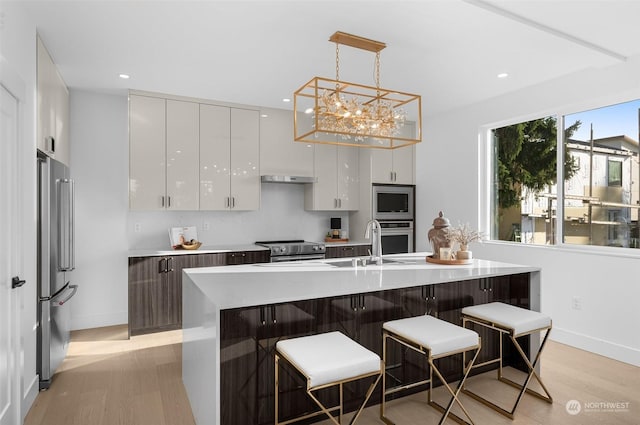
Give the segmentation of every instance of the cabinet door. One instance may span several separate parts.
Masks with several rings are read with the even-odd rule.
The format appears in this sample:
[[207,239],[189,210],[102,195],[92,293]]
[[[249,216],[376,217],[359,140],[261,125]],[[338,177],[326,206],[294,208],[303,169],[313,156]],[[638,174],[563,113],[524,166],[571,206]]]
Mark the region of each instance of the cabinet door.
[[55,158],[59,161],[69,166],[70,164],[70,150],[69,127],[69,94],[68,89],[54,65],[53,69],[54,73],[55,89],[55,130],[54,137],[56,145],[56,153]]
[[313,177],[313,148],[311,144],[297,142],[293,142],[293,114],[291,110],[271,109],[261,109],[261,113],[268,116],[260,118],[260,167],[262,175],[285,175]]
[[308,192],[305,201],[305,208],[312,210],[334,210],[338,208],[337,189],[337,146],[325,145],[314,145],[314,174],[317,178],[317,182],[305,188]]
[[162,257],[136,257],[134,258],[129,258],[128,276],[129,284],[128,308],[129,312],[129,331],[130,335],[136,335],[150,332],[156,329],[161,321],[160,316],[162,309],[160,293],[162,292],[162,288],[166,283],[164,270],[166,258]]
[[338,209],[343,210],[359,210],[359,155],[358,148],[352,147],[337,147],[337,189]]
[[392,160],[393,152],[394,151],[385,149],[370,149],[371,161],[371,167],[372,183],[393,183],[393,172],[392,168],[393,158]]
[[230,134],[231,130],[230,119],[230,109],[226,107],[200,104],[200,210],[227,210],[230,206]]
[[260,206],[260,187],[259,146],[259,111],[231,108],[231,137],[230,141],[231,175],[231,188],[230,193],[232,210],[257,210]]
[[415,145],[400,148],[393,150],[392,159],[393,164],[394,179],[393,183],[400,184],[415,184]]
[[129,131],[130,159],[129,180],[130,210],[163,210],[166,202],[165,196],[166,192],[166,161],[165,150],[166,146],[165,133],[165,99],[133,95],[129,96]]
[[166,100],[166,148],[167,162],[166,173],[167,197],[166,208],[174,210],[197,210],[199,206],[199,107],[198,103],[170,100]]
[[54,136],[55,128],[55,116],[54,103],[52,94],[53,90],[53,70],[54,66],[47,51],[39,37],[37,37],[37,122],[37,147],[44,152],[50,154],[54,154],[53,146],[48,142],[49,138]]

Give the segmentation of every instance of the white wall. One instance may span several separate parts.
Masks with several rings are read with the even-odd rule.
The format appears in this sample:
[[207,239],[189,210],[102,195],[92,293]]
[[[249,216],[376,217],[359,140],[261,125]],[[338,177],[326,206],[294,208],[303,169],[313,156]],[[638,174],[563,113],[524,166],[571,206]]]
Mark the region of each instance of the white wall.
[[[127,97],[71,89],[70,96],[71,175],[76,181],[76,267],[73,278],[80,286],[72,311],[72,329],[80,329],[128,323],[127,292],[127,261],[129,249],[169,249],[168,231],[169,227],[195,225],[198,229],[198,237],[205,245],[222,246],[253,243],[257,240],[298,239],[321,241],[329,228],[331,217],[341,217],[344,229],[348,230],[348,213],[312,212],[304,211],[304,186],[295,184],[262,184],[261,210],[242,212],[129,212],[128,207],[128,114]],[[135,232],[135,223],[140,223],[140,232]],[[204,230],[205,221],[210,225],[209,230]]]
[[[483,198],[487,196],[487,185],[479,165],[484,158],[481,152],[480,127],[503,124],[508,120],[523,120],[537,118],[550,113],[569,113],[633,99],[640,98],[640,58],[636,57],[612,67],[589,70],[481,103],[429,118],[426,122],[424,141],[417,147],[417,249],[428,250],[426,234],[439,210],[443,211],[453,224],[468,222],[486,232],[487,217],[480,219]],[[542,310],[551,315],[554,322],[553,339],[640,366],[640,335],[635,328],[640,321],[640,288],[640,252],[628,257],[581,251],[576,249],[553,247],[535,247],[494,242],[473,245],[475,257],[539,266],[542,270]],[[582,310],[571,309],[573,296],[582,299]]]
[[[19,136],[21,144],[15,160],[21,173],[20,182],[15,182],[23,196],[21,208],[24,214],[20,221],[20,228],[22,250],[20,254],[20,276],[27,281],[19,291],[21,317],[20,318],[20,357],[17,361],[21,368],[20,396],[19,405],[23,419],[38,393],[38,378],[36,372],[36,293],[37,268],[36,261],[36,153],[35,135],[36,109],[36,26],[24,13],[19,2],[0,2],[0,60],[2,64],[0,81],[10,78],[13,84],[20,86],[19,110],[20,120]],[[11,249],[8,244],[3,249]]]

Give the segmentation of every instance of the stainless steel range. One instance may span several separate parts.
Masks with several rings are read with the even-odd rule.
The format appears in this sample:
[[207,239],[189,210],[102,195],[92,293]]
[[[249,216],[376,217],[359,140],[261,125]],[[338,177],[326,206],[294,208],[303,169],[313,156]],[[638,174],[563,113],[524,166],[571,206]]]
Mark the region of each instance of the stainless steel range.
[[271,262],[296,261],[301,260],[324,259],[326,250],[324,243],[308,242],[301,240],[284,240],[282,241],[260,241],[256,242],[256,245],[264,246],[270,249],[271,257]]

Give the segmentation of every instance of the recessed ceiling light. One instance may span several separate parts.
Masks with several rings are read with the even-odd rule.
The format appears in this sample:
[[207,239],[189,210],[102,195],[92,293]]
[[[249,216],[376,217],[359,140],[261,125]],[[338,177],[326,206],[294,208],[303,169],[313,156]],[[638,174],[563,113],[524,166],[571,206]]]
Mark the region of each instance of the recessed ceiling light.
[[263,118],[267,118],[269,116],[266,114],[261,114],[260,116]]
[[131,77],[127,74],[119,74],[119,77],[122,79],[128,79]]
[[499,73],[497,76],[497,77],[502,79],[507,77],[510,75],[507,73]]
[[288,98],[283,98],[282,101],[285,102],[289,102],[292,100]]

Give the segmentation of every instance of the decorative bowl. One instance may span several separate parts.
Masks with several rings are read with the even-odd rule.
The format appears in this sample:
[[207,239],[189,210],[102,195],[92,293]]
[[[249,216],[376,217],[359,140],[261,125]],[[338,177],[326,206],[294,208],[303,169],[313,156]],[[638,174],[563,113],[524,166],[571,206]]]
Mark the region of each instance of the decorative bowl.
[[202,244],[201,242],[197,241],[194,242],[189,244],[185,244],[187,243],[181,245],[182,248],[188,250],[195,250],[199,248]]

